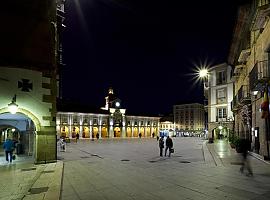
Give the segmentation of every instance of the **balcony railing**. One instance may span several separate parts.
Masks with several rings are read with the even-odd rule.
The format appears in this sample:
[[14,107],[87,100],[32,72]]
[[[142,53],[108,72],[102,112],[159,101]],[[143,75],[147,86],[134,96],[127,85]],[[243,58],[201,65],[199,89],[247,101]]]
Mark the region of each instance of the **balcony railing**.
[[249,75],[249,81],[250,85],[249,86],[251,91],[257,90],[261,90],[262,87],[264,83],[266,83],[269,79],[270,77],[269,62],[270,61],[267,60],[263,61],[257,62],[251,71]]
[[251,99],[249,88],[247,85],[242,85],[240,89],[238,91],[238,102],[243,103],[243,104],[250,103]]
[[220,117],[222,116],[216,116],[216,122],[227,122],[228,120],[227,119],[227,115],[223,115],[225,116]]

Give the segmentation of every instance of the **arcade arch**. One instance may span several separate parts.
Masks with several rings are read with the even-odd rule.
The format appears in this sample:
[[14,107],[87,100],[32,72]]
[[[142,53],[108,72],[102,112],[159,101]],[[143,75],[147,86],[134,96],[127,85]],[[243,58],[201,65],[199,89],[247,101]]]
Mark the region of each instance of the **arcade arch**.
[[[31,159],[35,159],[35,146],[36,144],[35,139],[37,129],[40,128],[40,124],[38,119],[28,111],[21,109],[15,114],[11,114],[4,109],[0,109],[0,145],[2,145],[7,138],[9,138],[13,140],[15,144],[15,152],[18,156],[18,159],[25,157],[30,157]],[[4,151],[2,147],[0,151]]]

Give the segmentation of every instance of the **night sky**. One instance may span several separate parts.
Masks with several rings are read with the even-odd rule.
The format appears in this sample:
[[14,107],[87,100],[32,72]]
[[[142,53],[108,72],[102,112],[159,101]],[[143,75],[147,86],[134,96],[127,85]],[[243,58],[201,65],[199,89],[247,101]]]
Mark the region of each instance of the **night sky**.
[[105,102],[104,98],[107,93],[109,87],[113,87],[115,93],[122,101],[122,105],[127,109],[127,113],[151,115],[164,114],[171,112],[174,104],[194,102],[203,103],[203,90],[202,83],[194,83],[194,71],[197,65],[204,63],[211,65],[226,62],[235,23],[236,9],[236,0],[213,1],[207,0],[201,1],[143,0],[66,0],[66,18],[65,23],[67,27],[64,32],[63,44],[64,48],[64,61],[66,65],[63,71],[63,97],[85,104],[98,107],[104,106]]

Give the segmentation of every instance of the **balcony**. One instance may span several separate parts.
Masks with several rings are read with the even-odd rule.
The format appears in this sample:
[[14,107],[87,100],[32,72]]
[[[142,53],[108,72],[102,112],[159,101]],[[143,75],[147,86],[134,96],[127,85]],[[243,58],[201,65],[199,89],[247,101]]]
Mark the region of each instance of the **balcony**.
[[222,116],[224,117],[218,116],[216,116],[216,122],[227,122],[228,120],[227,119],[227,115]]
[[263,28],[265,23],[266,23],[267,17],[268,16],[270,15],[270,4],[269,0],[259,0],[257,6],[256,14],[255,14],[252,30],[258,30]]
[[258,91],[263,89],[265,83],[269,80],[270,76],[269,72],[269,61],[267,60],[263,61],[261,61],[257,62],[251,71],[249,75],[249,87],[251,91]]
[[242,85],[240,89],[238,91],[238,95],[237,93],[238,98],[238,102],[242,104],[250,104],[251,102],[251,98],[249,88],[247,85]]

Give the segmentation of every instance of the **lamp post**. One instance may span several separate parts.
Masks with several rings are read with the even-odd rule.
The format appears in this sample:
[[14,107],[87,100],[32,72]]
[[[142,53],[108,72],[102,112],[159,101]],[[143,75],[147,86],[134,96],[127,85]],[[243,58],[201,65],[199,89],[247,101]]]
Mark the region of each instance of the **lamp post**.
[[[204,98],[205,114],[205,129],[206,131],[204,132],[208,132],[208,113],[207,115],[208,111],[207,109],[208,101],[207,103],[208,96],[206,89],[208,89],[208,85],[207,84],[209,76],[209,72],[207,68],[203,67],[203,68],[198,69],[197,74],[198,79],[202,81],[203,83],[204,90],[204,94],[205,100]],[[212,142],[212,140],[210,141],[210,137],[209,139],[209,143],[210,142]]]
[[16,113],[18,109],[18,105],[16,103],[16,93],[12,99],[12,102],[8,104],[8,108],[10,113],[12,114],[16,114]]

